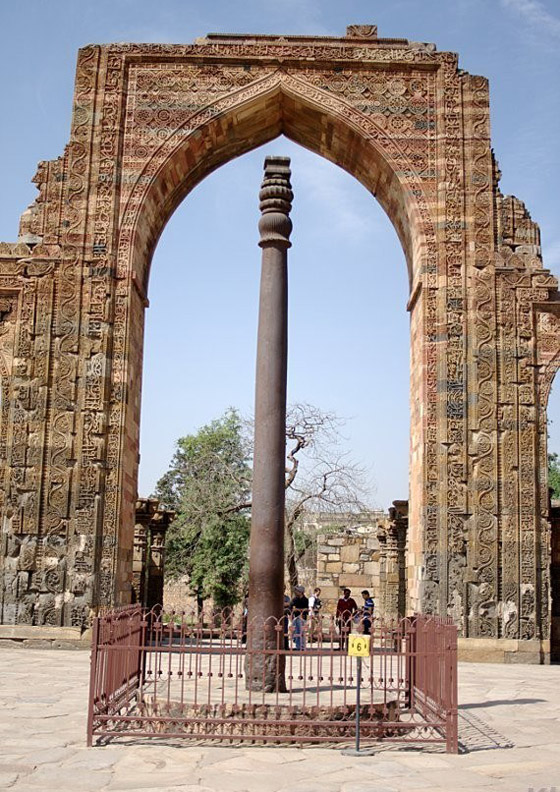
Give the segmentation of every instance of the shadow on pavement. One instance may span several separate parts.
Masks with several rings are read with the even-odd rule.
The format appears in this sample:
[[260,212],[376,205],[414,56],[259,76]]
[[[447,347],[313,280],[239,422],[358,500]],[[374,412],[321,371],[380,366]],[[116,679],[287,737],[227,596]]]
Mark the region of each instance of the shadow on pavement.
[[489,701],[477,702],[459,705],[459,710],[481,708],[485,708],[495,706],[538,703],[546,701],[545,699],[539,698],[519,698],[517,699],[506,699]]
[[514,748],[514,743],[496,730],[473,713],[465,712],[459,710],[459,753],[468,753],[485,750],[506,749]]

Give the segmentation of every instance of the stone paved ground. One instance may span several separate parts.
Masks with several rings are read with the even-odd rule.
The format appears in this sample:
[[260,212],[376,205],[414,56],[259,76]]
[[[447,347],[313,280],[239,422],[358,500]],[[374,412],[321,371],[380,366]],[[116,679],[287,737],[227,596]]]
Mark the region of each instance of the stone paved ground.
[[460,665],[461,738],[469,751],[454,757],[441,752],[381,748],[369,757],[343,756],[339,750],[322,748],[204,747],[181,744],[116,744],[88,749],[85,745],[86,707],[89,657],[86,651],[33,650],[13,647],[0,649],[0,789],[28,792],[108,790],[140,790],[144,792],[350,792],[403,792],[407,790],[492,791],[525,792],[556,788],[560,792],[560,666]]

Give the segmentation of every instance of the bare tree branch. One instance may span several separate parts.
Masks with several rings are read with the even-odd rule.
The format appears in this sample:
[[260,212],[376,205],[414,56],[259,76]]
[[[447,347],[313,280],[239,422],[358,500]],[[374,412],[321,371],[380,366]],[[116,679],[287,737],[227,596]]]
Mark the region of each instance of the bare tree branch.
[[288,410],[286,433],[287,439],[293,441],[287,455],[286,502],[287,565],[292,588],[298,583],[298,563],[305,553],[306,545],[301,543],[298,550],[296,539],[298,528],[306,512],[318,510],[332,512],[356,512],[365,508],[368,495],[363,468],[350,461],[347,454],[341,450],[342,437],[340,429],[344,421],[335,415],[308,404],[295,404]]

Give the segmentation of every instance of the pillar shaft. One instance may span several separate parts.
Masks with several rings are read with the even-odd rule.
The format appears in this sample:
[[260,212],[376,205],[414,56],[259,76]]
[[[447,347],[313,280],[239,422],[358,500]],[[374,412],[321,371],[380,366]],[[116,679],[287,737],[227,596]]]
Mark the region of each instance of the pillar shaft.
[[[252,651],[247,683],[254,689],[276,689],[283,686],[283,670],[278,662],[278,656],[270,658],[270,667],[258,661],[255,654],[259,649],[283,644],[283,638],[273,626],[281,623],[283,611],[284,563],[285,444],[287,367],[287,252],[292,225],[289,216],[292,198],[288,158],[270,158],[265,160],[265,175],[260,194],[260,207],[262,214],[259,224],[262,259],[256,370],[255,423],[249,581],[249,647]],[[270,636],[265,637],[267,623],[271,629]]]
[[287,272],[286,249],[263,248],[257,359],[252,514],[250,566],[250,593],[255,595],[251,602],[254,615],[281,617],[283,608],[284,553],[285,452],[287,321]]

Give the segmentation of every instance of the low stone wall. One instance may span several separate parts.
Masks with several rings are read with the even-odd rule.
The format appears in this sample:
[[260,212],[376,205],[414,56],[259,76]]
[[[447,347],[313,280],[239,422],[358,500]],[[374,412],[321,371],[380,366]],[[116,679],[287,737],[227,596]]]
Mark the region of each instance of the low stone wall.
[[181,578],[173,580],[166,580],[164,584],[163,595],[163,604],[165,611],[174,611],[178,612],[187,611],[196,611],[196,598],[191,595],[188,585],[188,579],[186,576]]
[[66,627],[37,626],[23,625],[0,625],[0,647],[22,646],[26,648],[41,649],[91,649],[91,630],[82,631],[78,628]]
[[458,638],[458,660],[466,662],[487,663],[524,664],[550,664],[550,643],[547,639],[543,641],[537,640],[520,641],[516,639],[476,638]]

